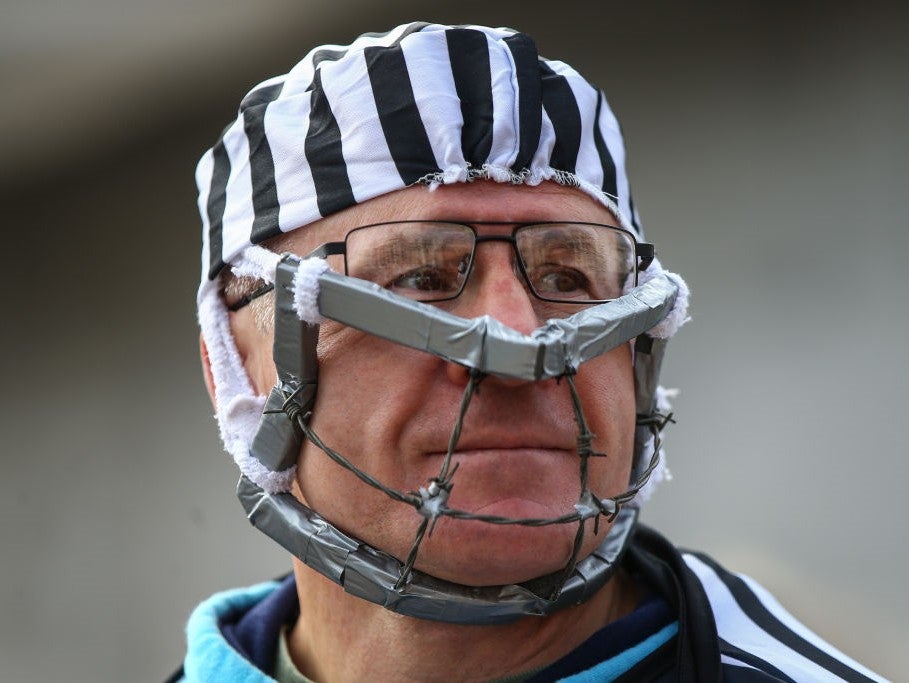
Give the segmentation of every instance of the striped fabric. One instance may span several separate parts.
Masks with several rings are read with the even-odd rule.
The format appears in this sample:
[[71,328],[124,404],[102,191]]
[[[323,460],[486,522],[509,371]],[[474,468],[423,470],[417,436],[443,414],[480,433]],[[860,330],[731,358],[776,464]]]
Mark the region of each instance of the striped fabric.
[[[684,553],[683,558],[703,587],[713,613],[720,645],[721,660],[725,681],[748,681],[771,680],[797,682],[810,681],[847,681],[853,683],[880,682],[884,680],[819,637],[799,622],[764,588],[749,578],[730,572],[705,555]],[[771,678],[758,677],[759,672]]]
[[454,183],[478,177],[533,184],[549,179],[581,188],[611,208],[622,224],[640,235],[625,171],[625,152],[619,126],[601,91],[564,63],[541,59],[531,37],[511,30],[475,26],[453,27],[413,22],[383,34],[366,34],[347,46],[323,46],[312,51],[287,74],[260,83],[243,99],[238,116],[198,164],[199,207],[204,226],[203,283],[213,280],[227,263],[234,264],[245,248],[368,199],[418,183]]

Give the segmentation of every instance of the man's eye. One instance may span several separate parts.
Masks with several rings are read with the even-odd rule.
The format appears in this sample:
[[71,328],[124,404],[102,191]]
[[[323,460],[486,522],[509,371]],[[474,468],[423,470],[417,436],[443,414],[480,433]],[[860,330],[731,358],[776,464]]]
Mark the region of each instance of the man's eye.
[[425,266],[410,270],[388,283],[385,287],[394,291],[398,290],[406,296],[419,296],[423,294],[430,294],[434,295],[456,291],[458,287],[457,278],[448,272],[434,266]]
[[535,289],[540,295],[550,297],[568,298],[580,296],[588,297],[592,296],[590,279],[583,273],[575,269],[558,266],[539,268],[531,275],[531,280]]

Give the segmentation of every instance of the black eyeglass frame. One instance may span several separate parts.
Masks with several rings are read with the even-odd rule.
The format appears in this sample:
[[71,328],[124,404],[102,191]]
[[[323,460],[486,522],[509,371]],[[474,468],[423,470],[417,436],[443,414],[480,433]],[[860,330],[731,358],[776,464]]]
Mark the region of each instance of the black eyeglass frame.
[[[638,241],[633,232],[620,227],[600,223],[577,221],[537,221],[518,223],[510,221],[457,221],[441,219],[411,219],[409,220],[385,221],[356,227],[348,232],[343,241],[330,242],[324,243],[308,254],[308,257],[324,258],[339,255],[344,257],[344,274],[349,275],[347,259],[347,243],[350,236],[361,230],[389,225],[400,225],[413,223],[444,224],[468,228],[474,235],[473,246],[471,250],[469,264],[464,280],[456,293],[450,296],[415,300],[431,303],[454,300],[462,293],[473,269],[477,244],[488,242],[505,242],[511,244],[515,255],[515,260],[529,291],[537,298],[544,301],[566,304],[589,305],[608,302],[615,299],[595,299],[576,301],[542,296],[533,286],[518,249],[516,236],[518,232],[529,227],[562,225],[604,228],[622,233],[628,238],[633,246],[634,278],[634,286],[637,286],[639,272],[646,270],[655,258],[654,244]],[[480,235],[474,226],[496,226],[498,225],[514,225],[511,235]]]

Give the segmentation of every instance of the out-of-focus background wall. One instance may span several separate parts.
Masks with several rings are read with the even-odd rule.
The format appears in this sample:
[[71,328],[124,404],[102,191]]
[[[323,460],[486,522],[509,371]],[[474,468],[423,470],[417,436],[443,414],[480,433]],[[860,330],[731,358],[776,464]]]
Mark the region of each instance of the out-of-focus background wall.
[[245,90],[264,77],[283,72],[317,42],[347,42],[357,34],[414,19],[515,25],[535,35],[542,53],[572,62],[604,88],[625,127],[636,197],[649,233],[669,267],[684,274],[694,291],[692,321],[671,345],[664,383],[682,388],[668,442],[674,481],[659,491],[644,517],[682,544],[704,549],[762,581],[806,623],[846,651],[891,678],[908,680],[909,548],[904,504],[909,472],[905,446],[909,274],[907,214],[909,11],[900,3],[639,2],[460,2],[276,0],[13,0],[0,11],[0,190],[4,241],[0,517],[0,680],[153,681],[168,675],[182,657],[184,621],[193,604],[215,590],[276,575],[289,567],[284,554],[249,526],[232,494],[236,473],[220,448],[198,368],[194,299],[200,241],[193,180],[194,162],[230,119]]

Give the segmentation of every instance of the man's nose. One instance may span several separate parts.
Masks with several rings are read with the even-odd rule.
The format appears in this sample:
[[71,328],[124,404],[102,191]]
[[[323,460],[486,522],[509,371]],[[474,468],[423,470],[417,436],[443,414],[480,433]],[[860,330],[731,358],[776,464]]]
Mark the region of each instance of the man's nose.
[[[471,318],[487,315],[526,335],[540,325],[541,321],[536,309],[536,299],[527,288],[526,282],[515,261],[516,255],[511,245],[504,242],[488,242],[479,244],[475,254],[473,266],[464,290],[456,301],[456,305],[452,312],[462,317]],[[465,386],[469,378],[469,369],[453,363],[447,363],[447,371],[450,381],[460,386]],[[527,381],[495,376],[496,384],[511,387],[524,385]]]

